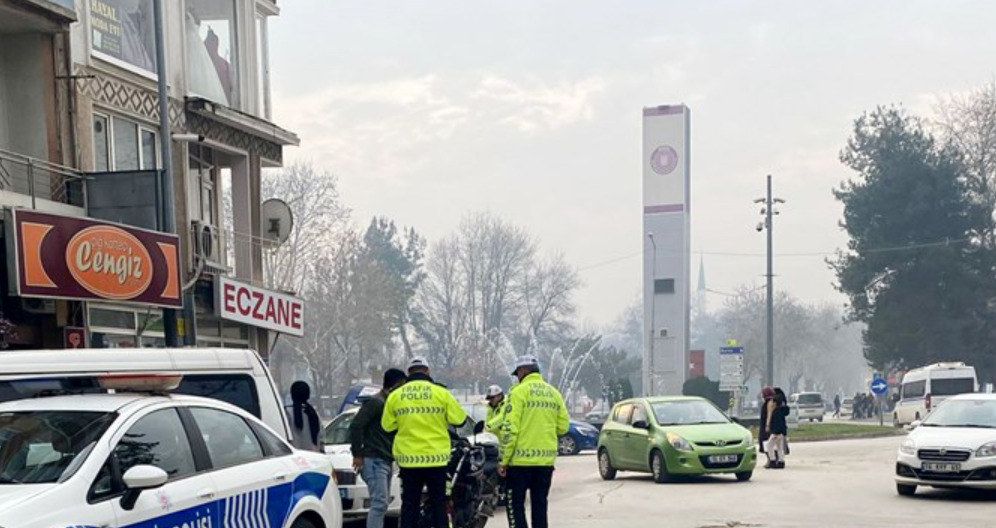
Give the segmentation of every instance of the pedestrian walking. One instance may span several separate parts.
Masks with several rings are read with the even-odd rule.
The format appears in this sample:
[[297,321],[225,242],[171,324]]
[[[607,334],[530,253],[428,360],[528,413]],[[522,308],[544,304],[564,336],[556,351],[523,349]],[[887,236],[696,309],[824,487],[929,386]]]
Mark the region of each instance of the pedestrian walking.
[[298,449],[317,452],[323,452],[320,436],[322,430],[318,413],[309,402],[311,393],[310,386],[306,381],[294,381],[291,387],[292,406],[287,407],[291,416],[292,436],[292,445]]
[[768,427],[771,410],[770,404],[775,395],[774,390],[770,387],[763,387],[761,393],[762,401],[760,407],[760,412],[758,442],[759,450],[766,455],[767,460],[764,468],[772,468],[772,459],[770,451],[766,448],[767,442],[770,436]]
[[841,415],[841,402],[839,394],[836,394],[833,401],[834,411],[833,418],[839,419]]
[[510,390],[503,427],[500,475],[506,478],[506,504],[509,526],[516,528],[528,528],[525,513],[525,497],[528,490],[530,498],[532,527],[537,528],[548,528],[548,497],[552,482],[555,461],[558,453],[558,439],[569,432],[570,418],[562,396],[555,388],[544,381],[540,373],[538,360],[533,355],[518,357],[513,374],[520,383]]
[[368,488],[370,499],[370,506],[366,521],[367,528],[382,528],[388,507],[391,501],[390,493],[393,468],[393,434],[386,432],[381,424],[387,399],[391,393],[403,385],[407,377],[402,370],[391,368],[384,373],[382,389],[363,404],[351,423],[349,429],[354,470],[361,475]]
[[787,452],[787,418],[790,410],[784,392],[775,387],[774,395],[769,404],[769,412],[767,418],[767,428],[769,435],[766,449],[771,461],[770,469],[785,469],[785,456]]
[[402,495],[401,528],[418,528],[423,489],[427,490],[431,521],[430,528],[448,528],[446,505],[447,471],[452,449],[449,426],[461,426],[467,421],[467,414],[448,390],[434,382],[430,375],[429,363],[422,357],[414,357],[409,364],[407,382],[388,396],[381,421],[383,429],[388,432],[397,432],[392,453],[400,468]]

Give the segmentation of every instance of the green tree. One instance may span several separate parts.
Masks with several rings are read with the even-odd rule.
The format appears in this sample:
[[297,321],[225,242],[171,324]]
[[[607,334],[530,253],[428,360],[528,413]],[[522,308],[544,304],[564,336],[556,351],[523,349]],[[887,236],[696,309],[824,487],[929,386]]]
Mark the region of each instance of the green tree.
[[842,225],[850,237],[847,251],[842,251],[830,262],[836,273],[839,289],[850,298],[850,317],[868,324],[864,337],[866,359],[877,368],[913,367],[939,360],[987,361],[985,302],[991,290],[990,256],[976,244],[972,236],[985,224],[985,211],[966,196],[964,169],[957,149],[937,143],[919,120],[896,108],[880,108],[856,120],[852,136],[841,154],[841,161],[857,173],[857,177],[842,184],[833,194],[845,206]]

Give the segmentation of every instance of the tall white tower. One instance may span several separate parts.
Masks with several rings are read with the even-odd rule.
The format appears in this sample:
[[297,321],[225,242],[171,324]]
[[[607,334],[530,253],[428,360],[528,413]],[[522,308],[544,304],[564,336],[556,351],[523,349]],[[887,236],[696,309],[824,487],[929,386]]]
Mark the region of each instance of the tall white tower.
[[670,395],[681,394],[688,368],[688,351],[690,344],[690,109],[683,104],[647,108],[643,109],[643,201],[644,293],[644,344],[643,389],[645,395]]

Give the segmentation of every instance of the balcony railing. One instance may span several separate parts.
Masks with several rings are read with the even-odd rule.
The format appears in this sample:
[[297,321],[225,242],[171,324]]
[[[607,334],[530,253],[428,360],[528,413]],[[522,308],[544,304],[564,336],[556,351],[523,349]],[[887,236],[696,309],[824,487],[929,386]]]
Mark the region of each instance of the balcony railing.
[[38,208],[37,200],[45,200],[80,207],[86,207],[85,186],[85,175],[78,170],[17,153],[0,149],[0,191],[11,192],[30,197],[30,208]]

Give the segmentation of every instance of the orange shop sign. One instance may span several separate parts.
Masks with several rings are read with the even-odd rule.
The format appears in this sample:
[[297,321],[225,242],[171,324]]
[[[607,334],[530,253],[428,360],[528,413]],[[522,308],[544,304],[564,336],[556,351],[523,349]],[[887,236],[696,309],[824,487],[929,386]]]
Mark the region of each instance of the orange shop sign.
[[217,314],[221,318],[300,337],[304,335],[304,301],[294,296],[242,283],[223,276],[217,276],[216,283],[215,305]]
[[69,217],[18,209],[7,209],[5,218],[8,252],[16,256],[16,265],[9,268],[13,293],[18,296],[131,302],[166,307],[182,307],[179,282],[179,240],[177,236],[81,217]]

